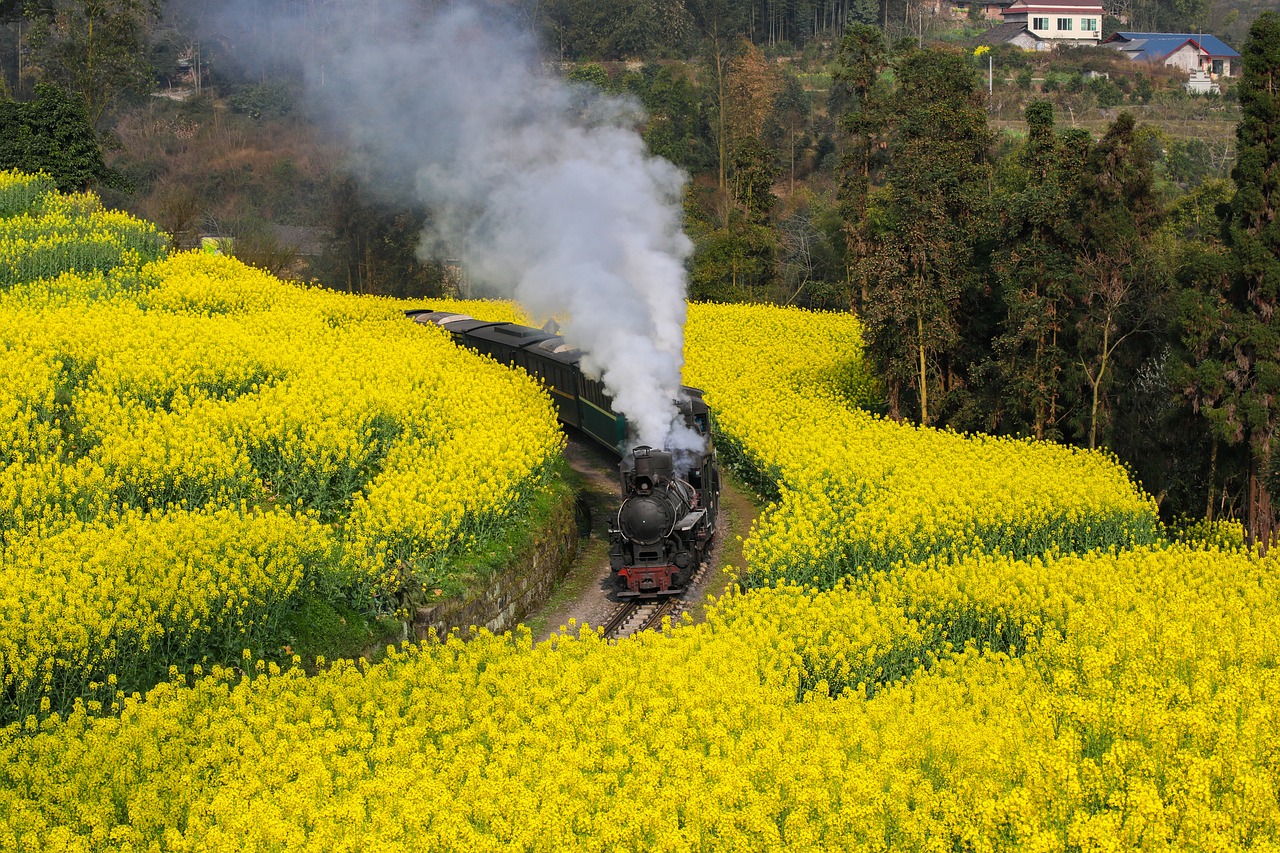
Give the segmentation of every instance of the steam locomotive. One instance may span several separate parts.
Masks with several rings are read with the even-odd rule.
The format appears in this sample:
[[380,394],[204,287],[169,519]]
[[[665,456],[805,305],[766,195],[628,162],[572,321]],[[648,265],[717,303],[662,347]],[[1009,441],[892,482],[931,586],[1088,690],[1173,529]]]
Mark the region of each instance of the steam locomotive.
[[513,324],[481,321],[463,314],[422,310],[405,312],[415,322],[441,326],[461,345],[488,355],[502,363],[523,368],[550,391],[560,421],[582,431],[609,450],[622,456],[619,466],[623,500],[610,525],[610,565],[619,598],[670,596],[682,592],[706,557],[715,533],[720,482],[717,458],[711,439],[710,411],[700,390],[684,386],[676,405],[689,431],[697,436],[701,449],[667,451],[641,445],[623,453],[627,435],[625,418],[613,410],[601,383],[580,371],[581,353],[552,331]]
[[706,449],[671,452],[638,445],[619,463],[623,500],[610,527],[610,563],[618,598],[658,597],[682,593],[707,555],[718,525],[719,471],[707,424],[708,410],[699,393],[680,400],[681,407],[695,427],[701,425]]

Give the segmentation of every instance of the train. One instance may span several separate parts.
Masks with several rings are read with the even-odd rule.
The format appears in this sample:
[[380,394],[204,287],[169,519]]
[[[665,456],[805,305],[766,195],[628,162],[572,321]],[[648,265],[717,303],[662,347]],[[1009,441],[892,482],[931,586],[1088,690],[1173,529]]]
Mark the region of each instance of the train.
[[601,383],[580,370],[582,352],[568,345],[556,331],[503,322],[482,321],[463,314],[422,309],[405,312],[415,323],[435,325],[449,332],[455,342],[510,366],[520,367],[544,385],[552,396],[560,422],[579,430],[618,457],[622,500],[610,523],[610,567],[617,598],[656,598],[683,593],[708,555],[717,529],[720,475],[712,434],[711,412],[700,389],[684,386],[675,404],[689,432],[698,436],[700,448],[668,450],[641,445],[627,449],[626,417],[612,410],[612,401]]

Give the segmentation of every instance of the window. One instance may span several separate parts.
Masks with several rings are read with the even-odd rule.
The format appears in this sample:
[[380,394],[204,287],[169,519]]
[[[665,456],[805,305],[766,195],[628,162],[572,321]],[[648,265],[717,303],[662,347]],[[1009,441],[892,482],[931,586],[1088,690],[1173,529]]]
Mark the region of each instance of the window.
[[1097,32],[1098,28],[1098,19],[1088,18],[1084,18],[1082,21],[1082,30],[1090,32]]
[[1057,30],[1062,31],[1068,31],[1072,30],[1072,18],[1057,18]]
[[1037,30],[1047,30],[1049,27],[1049,19],[1046,17],[1040,17],[1036,18],[1033,18],[1032,29]]

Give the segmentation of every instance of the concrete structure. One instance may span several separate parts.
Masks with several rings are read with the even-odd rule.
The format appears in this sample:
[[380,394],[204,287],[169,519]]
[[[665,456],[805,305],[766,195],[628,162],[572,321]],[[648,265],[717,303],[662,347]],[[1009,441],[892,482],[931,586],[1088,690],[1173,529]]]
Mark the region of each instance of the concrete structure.
[[1213,80],[1210,73],[1205,71],[1196,70],[1190,72],[1188,81],[1185,85],[1187,92],[1194,94],[1219,94],[1221,90],[1219,83]]
[[1241,55],[1212,35],[1198,34],[1117,32],[1103,44],[1126,54],[1135,61],[1144,61],[1156,63],[1190,72],[1201,71],[1209,73],[1214,81],[1220,76],[1231,77],[1239,66]]

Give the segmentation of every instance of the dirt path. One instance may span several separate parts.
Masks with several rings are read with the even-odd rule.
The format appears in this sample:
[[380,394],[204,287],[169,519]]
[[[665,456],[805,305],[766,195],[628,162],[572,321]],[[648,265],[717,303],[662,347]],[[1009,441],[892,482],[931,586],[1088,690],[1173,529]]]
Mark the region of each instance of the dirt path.
[[[571,436],[564,453],[566,460],[579,479],[575,485],[581,506],[590,509],[590,534],[582,540],[578,556],[551,598],[526,618],[525,622],[540,641],[569,628],[569,623],[599,626],[607,620],[618,604],[611,596],[612,586],[608,561],[609,523],[621,500],[617,471],[617,461],[585,439]],[[750,493],[723,473],[718,533],[712,547],[709,569],[686,595],[688,613],[698,622],[704,615],[703,601],[708,594],[720,596],[733,579],[720,571],[723,565],[743,566],[740,537],[746,536],[759,511]]]

